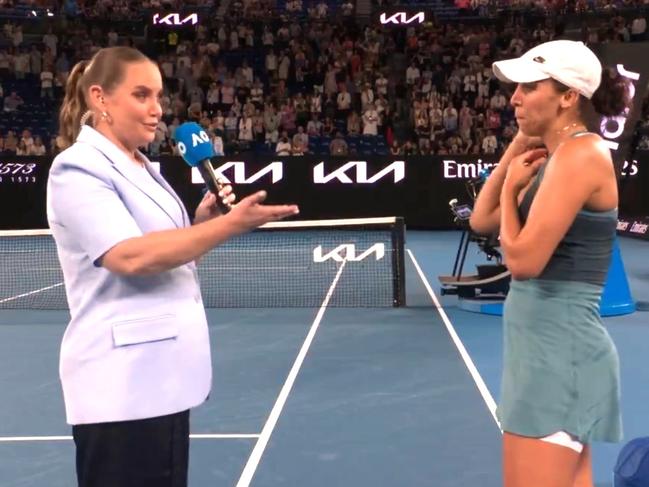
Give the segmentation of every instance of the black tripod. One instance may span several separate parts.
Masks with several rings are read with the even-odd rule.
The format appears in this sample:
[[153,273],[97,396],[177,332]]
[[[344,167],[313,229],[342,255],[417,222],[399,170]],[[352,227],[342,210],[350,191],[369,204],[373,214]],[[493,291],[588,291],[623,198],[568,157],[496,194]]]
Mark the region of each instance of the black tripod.
[[[465,204],[459,205],[457,199],[453,199],[448,203],[454,216],[454,222],[463,229],[451,276],[439,276],[442,284],[441,294],[456,294],[461,297],[472,298],[479,296],[501,296],[506,295],[509,287],[510,277],[506,267],[502,263],[502,255],[496,248],[499,244],[497,234],[486,236],[479,235],[471,230],[469,223],[472,212],[471,206]],[[496,264],[477,265],[477,275],[462,276],[464,266],[470,242],[477,243],[482,252],[486,254],[489,261],[495,260]],[[477,186],[481,181],[472,180],[467,183],[467,189],[474,202],[478,191]]]

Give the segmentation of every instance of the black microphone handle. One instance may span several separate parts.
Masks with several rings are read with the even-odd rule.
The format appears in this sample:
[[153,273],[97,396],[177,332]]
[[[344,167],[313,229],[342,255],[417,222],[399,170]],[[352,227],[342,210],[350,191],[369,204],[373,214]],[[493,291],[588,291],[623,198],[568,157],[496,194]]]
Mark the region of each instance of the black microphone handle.
[[231,210],[231,206],[229,203],[225,203],[218,193],[223,189],[224,185],[217,178],[209,159],[204,159],[196,166],[198,169],[209,190],[216,196],[216,204],[222,214],[226,214]]

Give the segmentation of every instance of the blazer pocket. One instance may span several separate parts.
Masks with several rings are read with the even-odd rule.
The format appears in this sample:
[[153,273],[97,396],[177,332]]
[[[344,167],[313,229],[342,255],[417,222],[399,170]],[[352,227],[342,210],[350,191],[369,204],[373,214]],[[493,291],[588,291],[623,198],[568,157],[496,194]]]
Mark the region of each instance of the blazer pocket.
[[173,314],[166,314],[157,316],[140,318],[114,323],[112,329],[114,343],[117,347],[135,344],[151,342],[172,339],[177,337],[179,332],[179,326],[177,322],[177,316]]

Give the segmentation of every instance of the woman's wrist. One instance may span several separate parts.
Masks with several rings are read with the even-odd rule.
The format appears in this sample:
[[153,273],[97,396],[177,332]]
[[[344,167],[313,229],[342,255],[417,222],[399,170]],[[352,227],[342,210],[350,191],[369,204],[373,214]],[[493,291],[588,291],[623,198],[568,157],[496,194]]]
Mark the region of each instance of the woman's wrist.
[[527,145],[522,141],[520,139],[514,138],[510,144],[509,143],[508,149],[510,149],[512,157],[521,154],[527,150]]

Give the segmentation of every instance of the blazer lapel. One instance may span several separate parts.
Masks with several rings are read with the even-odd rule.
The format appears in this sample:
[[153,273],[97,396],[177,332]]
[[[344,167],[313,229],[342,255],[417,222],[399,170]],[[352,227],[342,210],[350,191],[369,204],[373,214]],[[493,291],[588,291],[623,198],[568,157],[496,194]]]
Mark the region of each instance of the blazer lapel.
[[154,168],[149,160],[144,154],[140,153],[140,155],[146,162],[146,168],[149,173],[167,192],[171,194],[181,208],[183,216],[183,221],[181,226],[190,226],[191,224],[189,217],[187,213],[186,208],[183,202],[174,190],[169,184],[162,176],[161,173]]
[[[152,168],[147,158],[140,154],[145,161],[147,174],[132,161],[110,141],[101,134],[89,126],[84,126],[78,136],[77,141],[89,144],[102,153],[117,171],[155,203],[165,212],[177,227],[183,227],[189,224],[184,206],[175,193],[159,174]],[[161,201],[160,198],[155,198],[155,184],[159,184],[172,195],[175,203],[168,201]],[[174,216],[178,214],[177,208],[169,206],[176,203],[180,205],[182,220],[180,221]]]

